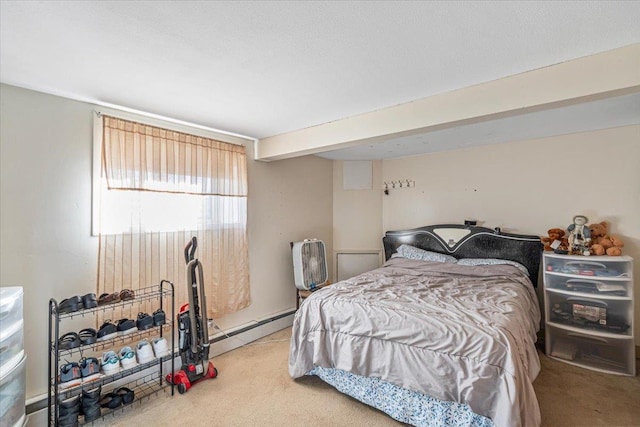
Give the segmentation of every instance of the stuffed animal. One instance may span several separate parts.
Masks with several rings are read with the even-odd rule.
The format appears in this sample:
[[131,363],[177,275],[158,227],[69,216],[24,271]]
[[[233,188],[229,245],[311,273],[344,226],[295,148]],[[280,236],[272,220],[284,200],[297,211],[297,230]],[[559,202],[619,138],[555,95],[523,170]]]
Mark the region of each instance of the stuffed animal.
[[624,242],[617,236],[610,236],[608,233],[608,223],[605,221],[602,222],[588,225],[591,233],[591,245],[590,252],[594,255],[599,255],[620,256],[622,253],[622,247],[624,247]]
[[561,250],[568,250],[568,240],[563,229],[559,228],[553,228],[548,230],[548,236],[540,238],[544,246],[544,251],[553,251],[554,249],[551,245],[552,245],[555,240],[560,241],[560,245],[556,249]]

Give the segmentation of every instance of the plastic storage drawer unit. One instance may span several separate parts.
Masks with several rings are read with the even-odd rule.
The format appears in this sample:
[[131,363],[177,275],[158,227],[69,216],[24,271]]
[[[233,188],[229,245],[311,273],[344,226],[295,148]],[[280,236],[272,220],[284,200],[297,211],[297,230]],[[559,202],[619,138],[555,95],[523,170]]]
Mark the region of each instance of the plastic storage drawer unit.
[[25,405],[26,363],[26,357],[22,351],[15,356],[0,368],[0,425],[10,427],[20,427],[24,425],[25,421]]
[[22,320],[23,318],[23,291],[22,287],[0,287],[0,323],[3,329],[9,328],[14,324]]
[[596,336],[585,333],[557,328],[550,326],[553,332],[550,336],[550,356],[581,366],[587,366],[592,369],[607,372],[613,372],[626,375],[632,375],[634,362],[633,357],[633,340],[621,338],[616,338],[601,336]]
[[0,330],[0,367],[3,366],[14,358],[18,354],[23,351],[24,345],[23,320],[20,320],[12,325],[6,328],[3,326]]

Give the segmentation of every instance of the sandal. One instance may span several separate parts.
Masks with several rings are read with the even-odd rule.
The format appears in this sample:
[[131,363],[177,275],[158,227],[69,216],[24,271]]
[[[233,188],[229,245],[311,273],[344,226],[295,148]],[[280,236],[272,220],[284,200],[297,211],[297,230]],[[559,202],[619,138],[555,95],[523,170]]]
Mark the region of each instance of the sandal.
[[122,387],[118,389],[114,392],[119,396],[120,396],[123,405],[129,404],[129,403],[133,402],[134,398],[134,391],[126,387]]
[[134,291],[127,289],[125,289],[120,292],[119,297],[120,300],[123,301],[131,300],[135,298],[135,294]]
[[58,341],[58,348],[61,350],[67,350],[79,347],[83,344],[81,341],[78,334],[74,332],[69,332],[60,337]]
[[103,407],[111,409],[115,409],[122,405],[122,398],[115,392],[111,392],[102,396],[99,402],[100,407]]
[[87,345],[95,343],[97,340],[97,331],[94,329],[90,328],[86,328],[81,330],[78,334],[80,340],[82,345]]
[[90,293],[88,294],[87,294],[82,297],[82,301],[84,309],[88,309],[97,307],[98,305],[98,301],[97,301],[95,293]]
[[117,322],[117,331],[126,334],[137,331],[136,323],[132,320],[125,318],[121,319]]
[[116,325],[109,320],[107,320],[102,325],[97,333],[97,341],[101,341],[116,337],[118,332]]
[[104,305],[119,302],[120,300],[119,294],[117,293],[107,294],[109,293],[104,293],[102,294],[101,294],[98,300],[98,305]]
[[65,314],[73,312],[84,309],[82,299],[78,296],[74,296],[67,299],[63,299],[58,306],[58,314]]

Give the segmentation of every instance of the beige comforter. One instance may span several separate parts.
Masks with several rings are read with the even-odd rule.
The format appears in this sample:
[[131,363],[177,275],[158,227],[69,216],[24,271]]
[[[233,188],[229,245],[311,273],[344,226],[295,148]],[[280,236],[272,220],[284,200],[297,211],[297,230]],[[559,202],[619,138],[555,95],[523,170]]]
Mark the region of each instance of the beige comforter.
[[475,267],[393,258],[380,268],[315,292],[301,306],[295,317],[289,360],[289,371],[292,378],[300,377],[316,366],[339,369],[365,376],[377,377],[396,385],[444,400],[467,403],[475,413],[491,418],[497,426],[537,426],[541,423],[539,409],[532,383],[541,368],[534,344],[540,320],[540,313],[534,290],[528,278],[515,267],[504,265]]

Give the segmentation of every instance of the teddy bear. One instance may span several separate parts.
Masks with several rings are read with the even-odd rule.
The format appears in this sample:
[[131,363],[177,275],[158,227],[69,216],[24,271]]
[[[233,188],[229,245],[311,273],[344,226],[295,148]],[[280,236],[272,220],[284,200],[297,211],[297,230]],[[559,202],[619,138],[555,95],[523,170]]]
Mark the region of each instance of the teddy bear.
[[544,251],[553,251],[554,249],[551,245],[557,240],[560,241],[560,245],[555,249],[560,250],[568,250],[568,240],[566,236],[565,230],[558,228],[553,228],[548,230],[548,236],[540,238],[544,246]]
[[591,234],[591,243],[590,252],[594,255],[599,255],[620,256],[622,253],[622,247],[624,247],[624,242],[617,236],[612,236],[608,235],[608,224],[605,220],[599,223],[590,224],[589,227]]

